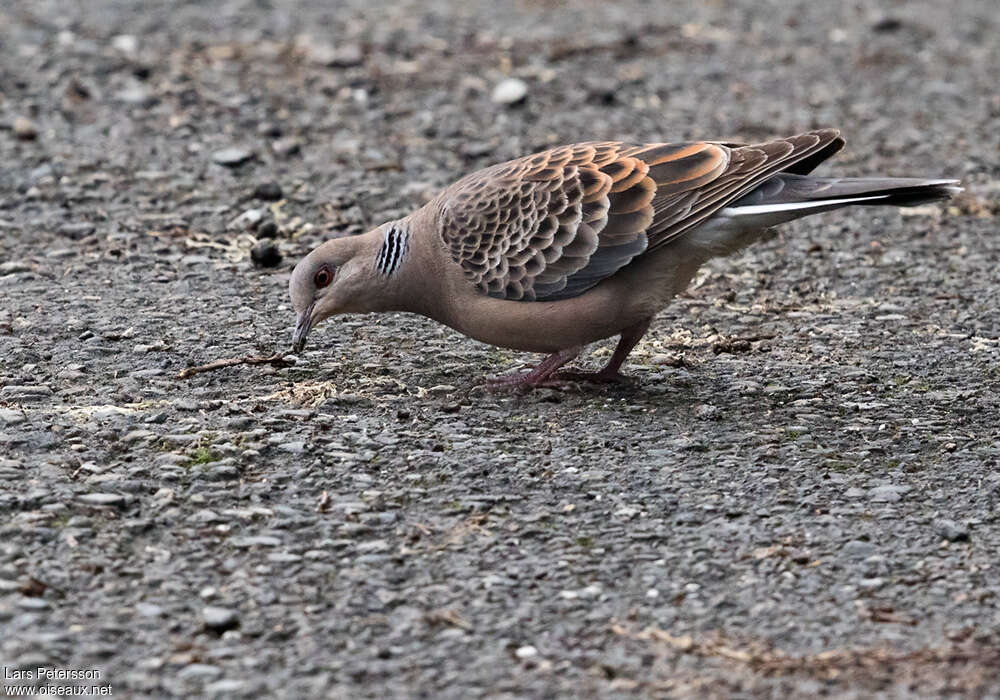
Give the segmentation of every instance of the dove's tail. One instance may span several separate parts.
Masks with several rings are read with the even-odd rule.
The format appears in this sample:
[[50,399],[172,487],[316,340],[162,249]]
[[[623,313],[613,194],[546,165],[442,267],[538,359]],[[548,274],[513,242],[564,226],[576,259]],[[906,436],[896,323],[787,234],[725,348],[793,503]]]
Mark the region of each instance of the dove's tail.
[[787,173],[780,173],[769,179],[747,194],[718,212],[715,217],[719,223],[726,221],[726,226],[745,230],[768,228],[804,216],[852,205],[875,205],[912,206],[948,198],[962,191],[957,180],[906,178],[825,178]]

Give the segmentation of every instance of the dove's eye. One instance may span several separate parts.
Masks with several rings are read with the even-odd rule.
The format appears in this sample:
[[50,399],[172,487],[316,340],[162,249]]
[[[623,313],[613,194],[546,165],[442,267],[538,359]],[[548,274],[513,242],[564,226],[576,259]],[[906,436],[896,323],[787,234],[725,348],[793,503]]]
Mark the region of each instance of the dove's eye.
[[333,279],[333,275],[328,267],[324,266],[317,271],[314,276],[314,283],[316,288],[323,288],[329,285]]

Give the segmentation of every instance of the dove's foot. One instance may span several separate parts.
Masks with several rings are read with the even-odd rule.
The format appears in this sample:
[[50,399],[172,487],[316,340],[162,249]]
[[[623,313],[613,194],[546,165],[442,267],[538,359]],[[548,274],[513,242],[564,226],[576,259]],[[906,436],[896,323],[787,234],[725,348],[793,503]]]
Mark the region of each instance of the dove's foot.
[[556,376],[560,368],[579,354],[581,348],[575,347],[552,354],[533,369],[526,373],[516,372],[492,379],[486,381],[485,386],[488,390],[494,392],[506,390],[525,391],[537,388],[564,388],[568,382]]

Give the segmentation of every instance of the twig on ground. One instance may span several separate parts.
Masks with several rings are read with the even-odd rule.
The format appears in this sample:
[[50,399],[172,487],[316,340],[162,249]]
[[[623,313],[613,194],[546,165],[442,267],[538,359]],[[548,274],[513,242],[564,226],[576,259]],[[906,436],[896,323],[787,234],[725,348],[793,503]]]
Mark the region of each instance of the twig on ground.
[[269,364],[275,367],[286,367],[294,364],[294,360],[286,358],[283,353],[276,353],[270,356],[248,356],[236,358],[224,358],[202,365],[185,368],[177,374],[177,379],[184,379],[202,373],[242,364],[253,365]]

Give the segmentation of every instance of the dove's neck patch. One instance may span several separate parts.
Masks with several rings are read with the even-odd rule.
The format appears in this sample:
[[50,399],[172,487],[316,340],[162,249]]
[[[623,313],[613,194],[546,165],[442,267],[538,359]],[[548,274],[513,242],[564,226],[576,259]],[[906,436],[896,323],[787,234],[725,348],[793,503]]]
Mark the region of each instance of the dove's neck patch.
[[380,273],[388,276],[397,271],[408,250],[408,242],[409,234],[404,228],[394,225],[386,229],[383,243],[378,252],[375,263],[376,268]]

